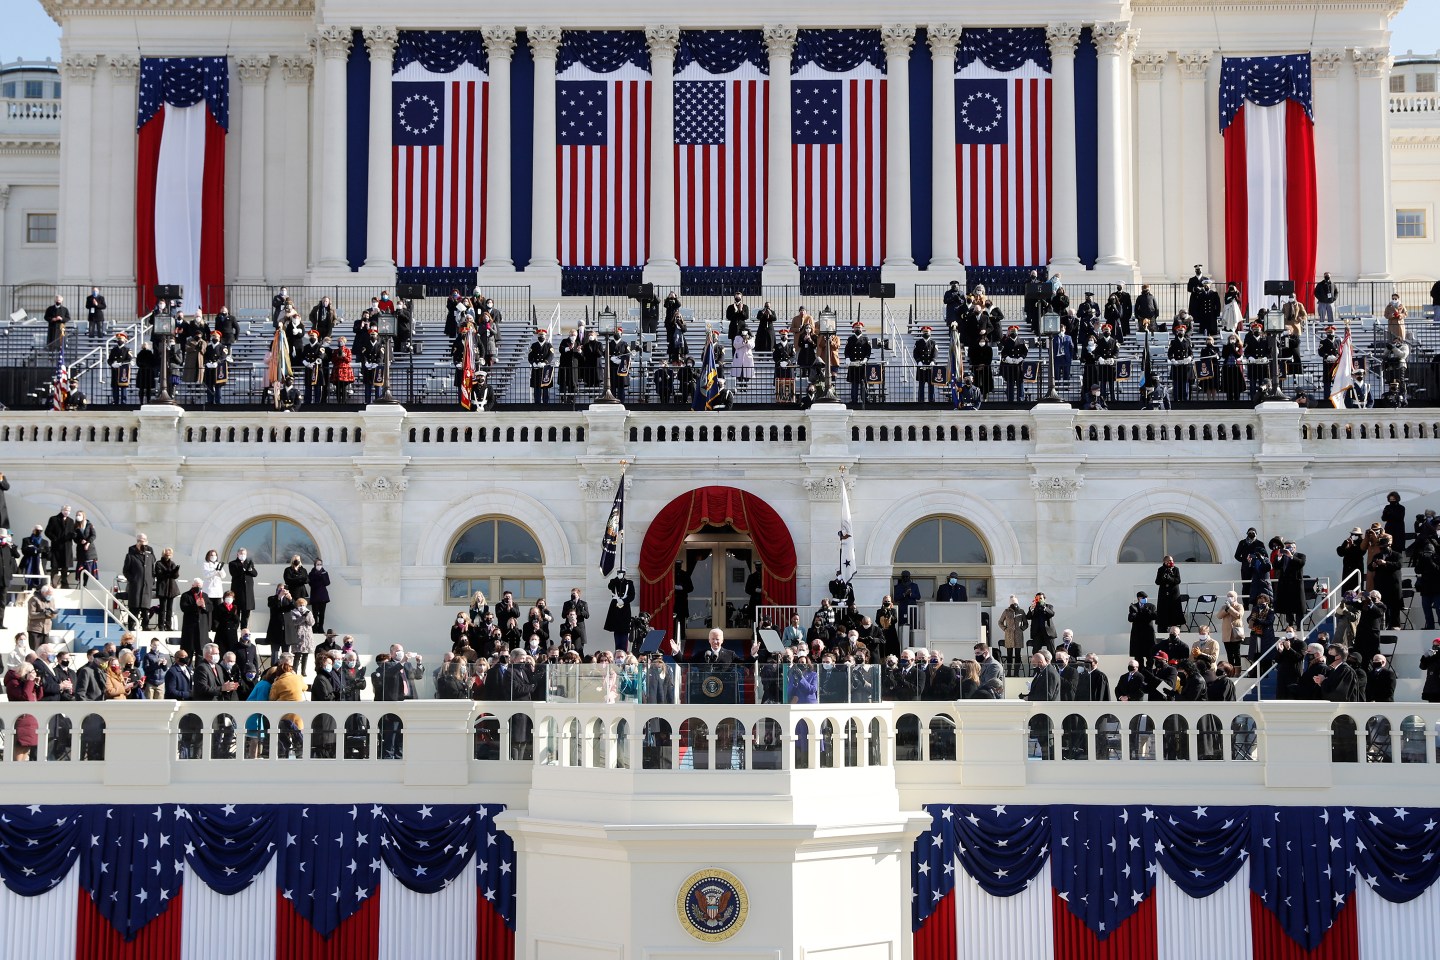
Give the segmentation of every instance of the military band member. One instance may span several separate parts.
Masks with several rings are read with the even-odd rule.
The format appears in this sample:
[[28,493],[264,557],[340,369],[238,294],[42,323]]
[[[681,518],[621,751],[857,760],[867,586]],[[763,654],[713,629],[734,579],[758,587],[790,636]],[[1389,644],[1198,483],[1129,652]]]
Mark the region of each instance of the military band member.
[[548,404],[550,388],[553,381],[554,348],[548,340],[548,332],[544,327],[536,330],[536,341],[529,347],[528,360],[531,368],[530,381],[534,404]]
[[942,296],[945,310],[945,318],[947,326],[955,329],[960,324],[962,315],[968,309],[967,298],[958,281],[951,281],[949,287]]
[[912,350],[912,356],[916,365],[917,402],[926,403],[934,403],[934,376],[937,353],[937,344],[931,337],[932,329],[929,325],[921,327],[921,333]]
[[871,344],[869,338],[865,336],[863,322],[855,321],[852,325],[852,333],[845,344],[844,353],[847,364],[847,380],[850,386],[850,403],[857,407],[863,407],[865,394],[865,363],[871,358]]
[[1022,362],[1028,354],[1028,347],[1019,335],[1019,327],[1012,324],[1001,339],[999,345],[1001,357],[1001,375],[1006,385],[1006,401],[1012,403],[1022,401],[1024,393]]
[[623,329],[618,323],[610,348],[610,367],[611,391],[617,401],[623,404],[625,400],[625,387],[629,377],[630,361],[630,346],[623,338]]
[[475,375],[472,391],[472,408],[478,412],[485,412],[494,411],[497,406],[497,398],[494,388],[489,384],[487,373],[483,370],[479,370]]
[[298,409],[301,404],[301,395],[299,390],[294,384],[292,375],[287,374],[284,379],[283,385],[277,387],[278,391],[277,400],[277,408],[282,411],[287,412]]
[[958,409],[965,410],[979,410],[983,401],[983,395],[975,383],[972,373],[965,373],[963,377],[963,382],[958,394]]
[[228,382],[228,366],[230,350],[223,344],[220,332],[214,330],[204,350],[203,359],[204,368],[203,379],[207,394],[207,404],[220,404],[220,388]]
[[1176,324],[1173,329],[1173,337],[1167,349],[1174,402],[1183,403],[1189,400],[1194,371],[1193,348],[1185,324]]
[[115,340],[108,353],[107,362],[111,370],[111,383],[112,405],[120,406],[126,402],[126,395],[131,382],[131,366],[133,358],[128,342],[128,336],[123,330],[116,334]]
[[317,395],[321,395],[321,402],[323,402],[326,360],[324,347],[319,341],[317,330],[312,329],[305,337],[300,350],[300,359],[304,374],[304,402],[307,407],[313,405],[317,399]]
[[1189,312],[1194,321],[1196,332],[1211,336],[1219,335],[1219,323],[1223,308],[1219,293],[1212,286],[1209,278],[1200,277],[1198,286],[1191,294]]

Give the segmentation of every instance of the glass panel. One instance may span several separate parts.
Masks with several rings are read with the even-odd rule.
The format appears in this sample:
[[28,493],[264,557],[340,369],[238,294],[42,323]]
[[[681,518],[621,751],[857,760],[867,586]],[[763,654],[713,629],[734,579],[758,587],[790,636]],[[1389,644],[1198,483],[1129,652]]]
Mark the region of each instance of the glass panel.
[[35,80],[25,80],[25,97],[28,99],[39,99],[43,98],[43,81]]
[[702,631],[708,628],[711,622],[713,599],[712,579],[713,575],[713,554],[707,551],[695,564],[691,574],[691,579],[696,588],[689,596],[688,609],[688,617],[685,623],[686,630]]
[[243,548],[248,551],[249,558],[257,564],[271,564],[284,562],[275,557],[273,546],[274,521],[261,521],[250,526],[240,533],[232,542],[229,553],[233,557],[236,550]]
[[911,528],[904,536],[895,550],[894,562],[898,564],[911,563],[934,563],[939,561],[940,551],[939,541],[940,535],[940,519],[929,519]]
[[509,590],[513,594],[517,604],[521,606],[527,606],[531,604],[543,594],[544,587],[542,579],[516,578],[501,578],[501,591]]
[[276,553],[280,559],[275,562],[285,562],[298,553],[307,566],[313,564],[318,552],[313,539],[303,528],[287,521],[275,521]]
[[980,578],[961,578],[966,587],[969,600],[973,602],[988,600],[990,596],[989,580]]
[[1160,563],[1165,555],[1163,544],[1163,523],[1159,518],[1145,522],[1134,529],[1126,539],[1120,551],[1119,561],[1126,563]]
[[725,628],[739,628],[749,625],[750,619],[746,613],[749,603],[749,597],[744,587],[751,571],[751,550],[737,549],[725,551],[726,569],[724,579],[725,613]]
[[8,82],[0,86],[0,95],[8,99],[12,99],[15,97],[16,89],[16,84],[13,82]]
[[541,564],[543,560],[539,546],[530,534],[519,526],[508,521],[501,520],[496,522],[498,546],[498,563],[520,563]]
[[448,582],[447,594],[450,600],[455,601],[464,601],[472,595],[471,585],[471,581],[463,579],[450,579]]
[[494,521],[482,521],[471,526],[463,533],[452,549],[449,563],[495,563],[494,540],[495,536]]
[[963,524],[953,520],[945,520],[942,527],[941,544],[941,562],[961,564],[987,564],[989,560],[984,546],[974,532]]
[[[1197,529],[1181,521],[1167,518],[1164,522],[1165,532],[1165,552],[1174,557],[1177,563],[1211,563],[1215,562],[1209,545]],[[1163,562],[1163,553],[1160,558]]]

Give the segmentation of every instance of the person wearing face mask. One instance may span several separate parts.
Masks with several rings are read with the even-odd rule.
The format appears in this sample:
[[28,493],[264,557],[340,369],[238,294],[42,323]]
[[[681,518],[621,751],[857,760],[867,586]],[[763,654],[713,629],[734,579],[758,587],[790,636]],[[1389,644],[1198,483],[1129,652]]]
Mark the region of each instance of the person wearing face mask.
[[744,301],[742,293],[734,293],[733,302],[726,308],[727,332],[726,339],[732,342],[743,332],[749,332],[748,324],[750,317],[749,307]]
[[315,403],[319,395],[324,378],[324,353],[317,331],[312,329],[302,338],[299,350],[300,361],[303,369],[304,385],[304,405],[309,406]]
[[219,332],[212,332],[209,342],[205,347],[203,356],[204,370],[203,381],[206,387],[207,405],[220,405],[221,389],[228,381],[229,348],[224,345]]
[[237,550],[235,558],[228,562],[227,567],[235,605],[239,612],[239,626],[243,628],[248,626],[250,615],[255,607],[255,581],[258,575],[257,569],[247,550],[242,547]]
[[994,349],[991,344],[988,332],[982,328],[978,333],[975,343],[968,349],[966,373],[974,378],[973,382],[983,401],[994,388],[994,376],[992,366],[994,359]]
[[148,537],[142,533],[137,536],[136,543],[128,548],[122,566],[122,573],[126,580],[126,604],[132,615],[138,618],[142,630],[149,630],[152,615],[151,607],[156,591],[156,567],[157,559],[153,549],[148,544]]
[[1377,653],[1370,660],[1365,683],[1365,700],[1369,702],[1386,703],[1393,702],[1396,688],[1397,678],[1395,673],[1384,656]]
[[51,629],[51,625],[58,612],[54,597],[54,590],[48,583],[33,592],[27,603],[27,627],[31,649],[38,650],[42,644],[48,644]]
[[1343,703],[1361,700],[1357,693],[1357,686],[1354,672],[1346,660],[1346,650],[1333,644],[1325,648],[1324,655],[1327,673],[1320,679],[1319,686],[1323,699],[1336,703]]
[[1172,626],[1185,626],[1185,617],[1180,598],[1181,572],[1171,556],[1166,555],[1157,571],[1154,583],[1158,589],[1156,609],[1156,630],[1167,630]]
[[252,636],[248,628],[243,628],[237,638],[234,650],[222,654],[222,661],[231,659],[236,665],[237,679],[247,673],[258,673],[258,659],[259,655]]
[[1245,378],[1244,365],[1244,350],[1238,334],[1231,333],[1227,337],[1221,349],[1220,357],[1221,365],[1221,384],[1228,402],[1237,403],[1244,389]]
[[212,612],[212,627],[215,641],[220,651],[229,652],[238,645],[238,633],[240,625],[240,611],[236,603],[233,591],[226,591],[220,603]]
[[966,587],[960,580],[957,571],[951,571],[942,585],[938,588],[935,598],[937,602],[968,602],[968,593]]
[[315,629],[323,632],[326,628],[325,621],[326,609],[330,601],[329,589],[330,583],[330,576],[321,558],[317,557],[307,576],[310,606],[315,617]]
[[304,567],[302,558],[298,554],[292,556],[290,563],[283,569],[282,578],[285,586],[293,599],[309,598],[309,571]]
[[1006,606],[999,616],[998,625],[1003,637],[1006,664],[1019,664],[1020,650],[1025,646],[1025,634],[1028,624],[1025,611],[1019,604],[1017,596],[1011,595]]
[[201,577],[203,581],[203,591],[208,600],[212,613],[220,604],[225,593],[224,578],[226,567],[219,557],[218,551],[210,550],[206,555],[201,567]]
[[1384,316],[1387,322],[1387,332],[1391,340],[1408,340],[1406,321],[1408,317],[1408,312],[1398,293],[1393,293],[1384,311]]

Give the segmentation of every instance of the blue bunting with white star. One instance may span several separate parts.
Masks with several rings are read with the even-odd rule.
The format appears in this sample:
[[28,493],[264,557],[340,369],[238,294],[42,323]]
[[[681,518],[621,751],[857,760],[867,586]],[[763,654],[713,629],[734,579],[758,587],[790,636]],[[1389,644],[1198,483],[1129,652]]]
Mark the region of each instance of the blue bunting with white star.
[[1419,897],[1435,883],[1440,874],[1440,817],[1435,810],[1409,810],[1403,807],[1366,809],[1357,814],[1348,810],[1342,811],[1342,816],[1353,816],[1355,860],[1354,867],[1356,881],[1365,883],[1386,900],[1395,903],[1404,903]]
[[85,828],[84,808],[76,807],[31,805],[24,807],[9,807],[0,812],[0,880],[9,890],[22,896],[37,896],[57,886],[72,867],[89,841]]
[[188,107],[205,100],[209,112],[220,126],[228,130],[228,57],[194,57],[190,58],[142,58],[138,86],[138,105],[136,129],[140,129],[166,104],[179,108]]
[[1052,885],[1059,896],[1067,902],[1069,908],[1101,941],[1117,930],[1153,892],[1155,878],[1153,862],[1157,841],[1150,838],[1144,809],[1137,807],[1058,806],[1052,807]]
[[1272,106],[1290,99],[1296,100],[1313,120],[1311,63],[1308,53],[1267,57],[1227,57],[1222,60],[1220,84],[1219,123],[1223,134],[1246,101],[1260,106]]
[[1293,940],[1309,951],[1316,948],[1355,889],[1350,860],[1356,844],[1353,835],[1353,812],[1331,807],[1253,807],[1250,846],[1250,886]]

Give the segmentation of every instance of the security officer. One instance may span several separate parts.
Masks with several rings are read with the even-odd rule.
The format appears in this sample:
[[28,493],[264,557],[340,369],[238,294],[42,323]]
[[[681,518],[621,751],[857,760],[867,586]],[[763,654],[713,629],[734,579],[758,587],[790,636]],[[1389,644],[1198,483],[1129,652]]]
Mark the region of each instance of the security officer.
[[864,407],[865,385],[865,365],[871,357],[871,344],[869,338],[865,336],[863,322],[855,321],[852,325],[852,333],[845,344],[844,355],[848,365],[847,378],[850,385],[850,403],[858,407]]
[[536,331],[536,341],[529,347],[528,360],[531,368],[530,379],[534,402],[539,405],[548,403],[551,382],[553,378],[554,349],[548,338],[548,330],[539,327]]
[[1167,349],[1167,355],[1170,366],[1170,377],[1174,393],[1174,403],[1184,403],[1190,399],[1190,390],[1194,372],[1193,348],[1185,325],[1177,323],[1173,329],[1173,337]]
[[912,356],[916,365],[917,402],[926,403],[934,403],[934,367],[937,355],[936,343],[931,337],[932,328],[928,325],[921,328],[921,335],[912,349]]
[[108,353],[107,362],[111,370],[111,384],[112,404],[116,406],[123,405],[126,401],[126,394],[131,382],[131,366],[133,358],[128,342],[128,336],[123,330],[116,334],[115,340]]
[[1001,339],[999,345],[1001,358],[1000,369],[1002,377],[1006,384],[1006,401],[1013,403],[1023,400],[1024,391],[1023,372],[1023,361],[1028,354],[1028,347],[1019,335],[1019,326],[1012,325]]

